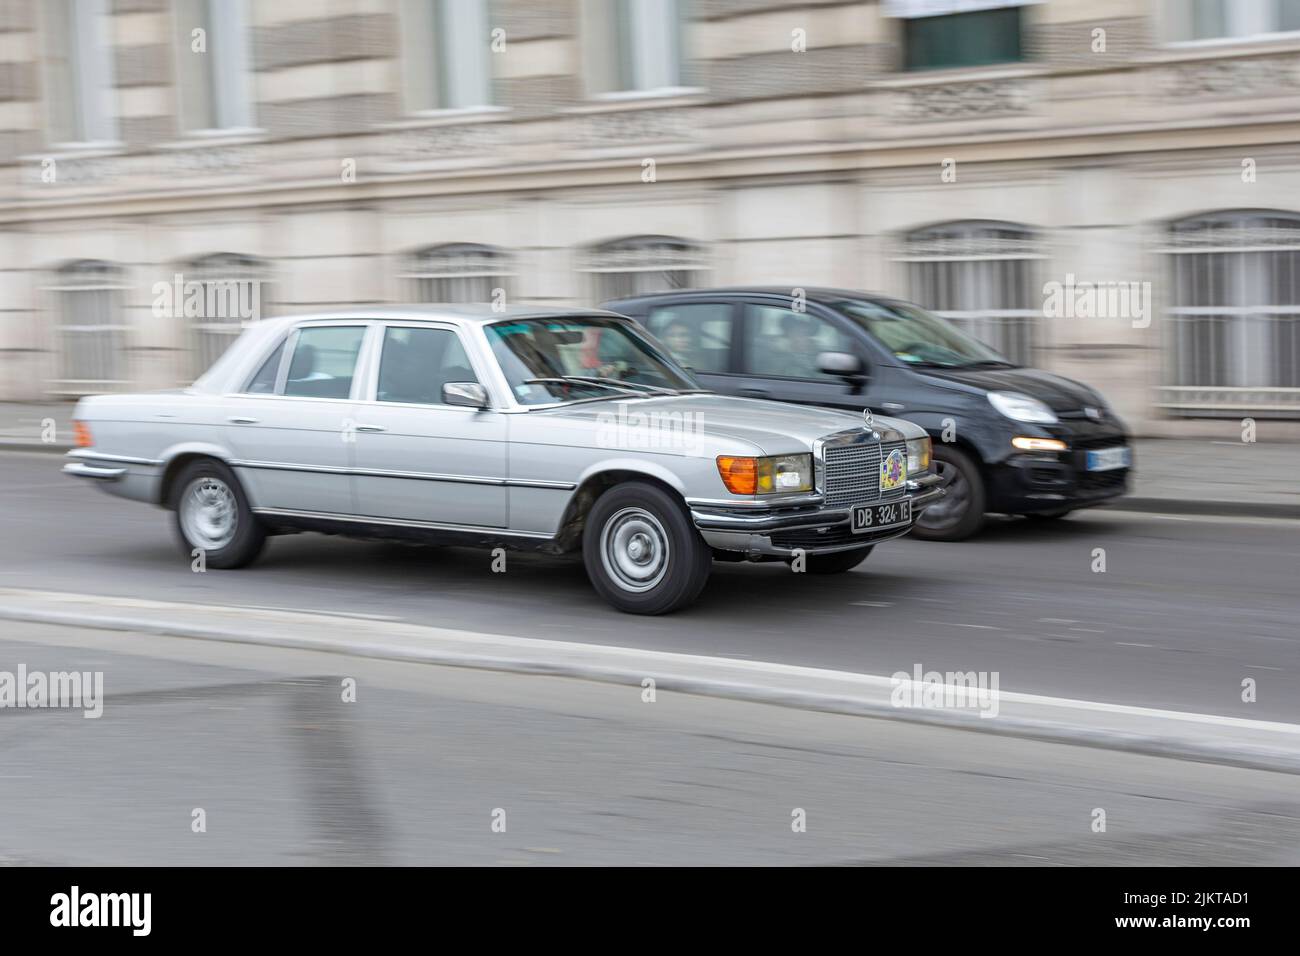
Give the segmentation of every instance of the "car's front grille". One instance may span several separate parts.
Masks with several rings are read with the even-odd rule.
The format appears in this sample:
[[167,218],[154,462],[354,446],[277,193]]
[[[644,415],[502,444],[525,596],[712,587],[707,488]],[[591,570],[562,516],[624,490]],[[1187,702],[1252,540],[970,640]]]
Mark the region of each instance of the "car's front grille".
[[1099,472],[1091,472],[1083,471],[1079,473],[1077,486],[1082,493],[1097,493],[1116,490],[1123,490],[1127,484],[1128,469],[1114,469],[1109,471]]
[[[823,449],[823,489],[826,507],[837,507],[880,499],[879,476],[882,456],[897,448],[906,450],[903,442],[881,443],[874,441],[853,441],[844,443],[828,442]],[[906,491],[902,486],[884,494],[885,498],[901,497]]]

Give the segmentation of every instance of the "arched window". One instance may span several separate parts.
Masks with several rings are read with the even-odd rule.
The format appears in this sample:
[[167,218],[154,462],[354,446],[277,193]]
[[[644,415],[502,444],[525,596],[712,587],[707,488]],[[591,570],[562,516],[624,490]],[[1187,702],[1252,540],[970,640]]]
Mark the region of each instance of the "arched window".
[[57,302],[58,323],[56,327],[59,377],[49,383],[48,390],[53,395],[74,396],[121,389],[127,384],[128,373],[126,353],[127,331],[123,308],[123,295],[126,285],[123,270],[115,264],[99,260],[76,260],[59,267],[49,290]]
[[664,236],[634,236],[620,239],[590,248],[582,265],[582,270],[592,276],[593,298],[596,303],[637,295],[699,286],[707,268],[705,258],[699,246],[687,240]]
[[910,297],[919,304],[934,311],[1019,364],[1033,364],[1033,349],[1038,337],[1037,318],[1042,315],[1042,291],[1036,279],[1037,261],[1043,258],[1033,230],[1018,224],[988,221],[963,221],[933,225],[907,234],[900,260],[908,264]]
[[1171,281],[1167,313],[1171,330],[1162,406],[1179,416],[1237,416],[1247,411],[1265,417],[1300,417],[1300,213],[1240,209],[1200,215],[1169,224],[1167,255]]
[[263,288],[270,271],[264,260],[248,255],[224,252],[199,257],[184,265],[176,310],[188,322],[191,357],[189,381],[197,378],[221,356],[249,322],[259,321],[262,316]]
[[425,248],[413,253],[405,278],[413,281],[412,297],[416,302],[433,303],[493,303],[496,289],[507,290],[508,257],[504,251],[492,246],[467,243],[456,243]]

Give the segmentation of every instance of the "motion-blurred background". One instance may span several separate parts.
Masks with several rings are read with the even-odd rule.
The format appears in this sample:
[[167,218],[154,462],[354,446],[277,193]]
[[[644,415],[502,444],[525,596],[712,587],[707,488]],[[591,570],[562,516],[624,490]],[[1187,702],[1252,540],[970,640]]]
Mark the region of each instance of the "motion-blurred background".
[[[751,283],[862,288],[904,296],[949,316],[1016,361],[1045,367],[1097,385],[1141,435],[1207,437],[1246,417],[1270,421],[1270,438],[1300,436],[1300,0],[275,0],[0,0],[0,400],[46,402],[102,391],[174,387],[193,380],[251,317],[377,302],[466,301],[585,305],[657,288]],[[1046,286],[1070,283],[1137,283],[1132,313],[1106,318],[1048,316]],[[234,282],[248,294],[219,309],[187,309],[180,291]]]

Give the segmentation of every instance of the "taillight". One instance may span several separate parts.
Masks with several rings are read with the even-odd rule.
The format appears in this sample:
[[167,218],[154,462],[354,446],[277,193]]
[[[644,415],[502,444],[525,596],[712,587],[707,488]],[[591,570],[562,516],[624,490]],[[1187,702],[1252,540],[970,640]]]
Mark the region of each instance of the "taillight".
[[87,448],[93,446],[93,439],[88,425],[85,421],[73,420],[73,431],[74,443],[76,447]]

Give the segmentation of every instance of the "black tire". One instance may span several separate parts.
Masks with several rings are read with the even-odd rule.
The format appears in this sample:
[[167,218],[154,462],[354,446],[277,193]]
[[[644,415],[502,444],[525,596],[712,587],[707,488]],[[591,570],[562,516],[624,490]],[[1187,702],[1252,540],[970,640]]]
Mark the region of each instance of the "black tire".
[[987,498],[983,479],[978,465],[964,452],[950,445],[935,444],[933,448],[933,467],[943,480],[942,485],[949,494],[924,510],[912,528],[912,535],[923,540],[958,541],[973,536],[983,525]]
[[[174,512],[176,533],[187,556],[192,557],[196,549],[204,552],[205,567],[217,569],[231,569],[247,565],[259,555],[265,545],[266,531],[251,509],[241,485],[231,469],[216,459],[201,459],[184,466],[173,482],[169,505]],[[228,530],[221,519],[202,520],[207,511],[229,515],[232,524]],[[203,527],[212,529],[212,536],[204,537]],[[220,499],[225,499],[225,508],[221,507]]]
[[807,555],[805,559],[805,569],[808,573],[822,575],[844,573],[858,566],[873,552],[874,545],[849,550],[817,555]]
[[712,555],[679,499],[652,483],[635,481],[614,486],[598,498],[586,518],[583,534],[583,558],[591,583],[600,596],[619,611],[636,614],[653,615],[669,613],[694,602],[706,583],[711,569]]

